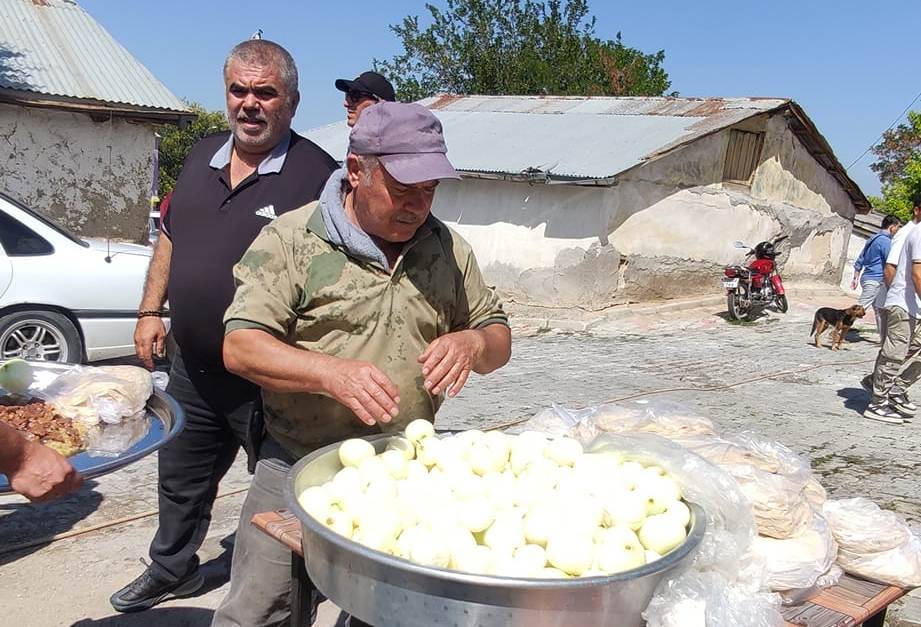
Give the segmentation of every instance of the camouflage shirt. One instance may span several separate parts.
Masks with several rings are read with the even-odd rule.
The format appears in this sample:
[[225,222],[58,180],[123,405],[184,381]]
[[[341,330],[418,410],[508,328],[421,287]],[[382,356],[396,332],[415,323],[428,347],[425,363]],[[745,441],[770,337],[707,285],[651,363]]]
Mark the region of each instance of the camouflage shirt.
[[355,256],[330,242],[316,201],[284,215],[265,227],[234,269],[237,291],[224,319],[226,334],[238,329],[262,329],[289,344],[336,357],[368,361],[382,370],[399,388],[400,399],[399,416],[390,423],[370,428],[339,402],[323,395],[263,392],[267,432],[285,448],[298,456],[339,440],[383,430],[395,432],[417,417],[433,420],[442,399],[425,391],[418,357],[433,339],[454,331],[508,323],[494,290],[485,285],[469,244],[431,215],[405,247],[391,274],[378,264]]

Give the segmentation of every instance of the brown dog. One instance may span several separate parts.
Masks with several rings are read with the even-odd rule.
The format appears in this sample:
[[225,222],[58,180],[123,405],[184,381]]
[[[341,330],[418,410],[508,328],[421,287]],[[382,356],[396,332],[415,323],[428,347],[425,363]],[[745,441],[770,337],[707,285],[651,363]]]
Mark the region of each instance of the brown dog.
[[866,312],[862,305],[854,305],[843,310],[839,310],[827,307],[820,308],[815,312],[811,335],[815,335],[815,344],[817,348],[821,346],[820,337],[827,328],[833,327],[831,350],[839,349],[855,320],[864,317]]

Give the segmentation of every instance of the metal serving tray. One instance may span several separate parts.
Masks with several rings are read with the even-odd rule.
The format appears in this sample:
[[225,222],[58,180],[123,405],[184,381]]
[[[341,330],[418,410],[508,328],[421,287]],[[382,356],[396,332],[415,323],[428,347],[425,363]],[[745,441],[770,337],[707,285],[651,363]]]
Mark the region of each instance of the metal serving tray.
[[[706,523],[702,509],[691,503],[692,518],[691,527],[685,543],[655,562],[630,571],[609,576],[548,580],[486,576],[421,566],[363,546],[332,531],[312,518],[300,507],[296,495],[308,487],[325,483],[341,468],[337,443],[318,450],[300,460],[289,472],[284,487],[286,502],[302,523],[302,541],[307,572],[318,589],[343,610],[372,625],[391,627],[571,627],[575,625],[610,625],[620,627],[641,627],[644,623],[641,616],[660,580],[696,550],[703,536]],[[379,452],[384,450],[391,435],[368,436]]]
[[[68,458],[71,463],[85,478],[98,477],[129,465],[156,451],[178,435],[185,425],[185,414],[181,407],[170,395],[155,389],[147,404],[147,419],[150,425],[147,434],[125,451],[115,456],[95,456],[86,451],[80,452]],[[30,362],[36,371],[47,371],[60,374],[71,368],[69,364],[42,363]],[[4,474],[0,474],[0,494],[12,493],[8,478]]]

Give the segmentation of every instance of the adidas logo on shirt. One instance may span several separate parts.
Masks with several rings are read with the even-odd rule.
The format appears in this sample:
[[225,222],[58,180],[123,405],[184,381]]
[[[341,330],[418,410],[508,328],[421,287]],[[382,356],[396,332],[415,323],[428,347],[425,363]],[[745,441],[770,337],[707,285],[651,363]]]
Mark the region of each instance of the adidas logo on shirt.
[[277,216],[274,209],[274,205],[271,204],[259,209],[255,213],[256,215],[270,220],[273,220],[277,218]]

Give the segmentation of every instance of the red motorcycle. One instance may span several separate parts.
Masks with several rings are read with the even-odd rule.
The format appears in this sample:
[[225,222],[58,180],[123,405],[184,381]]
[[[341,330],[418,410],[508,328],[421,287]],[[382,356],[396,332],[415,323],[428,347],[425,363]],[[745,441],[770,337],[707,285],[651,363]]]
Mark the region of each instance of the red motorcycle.
[[752,249],[747,245],[738,241],[734,243],[735,247],[748,249],[747,257],[754,256],[755,260],[747,266],[729,266],[725,268],[722,283],[727,292],[727,307],[730,318],[737,321],[745,319],[750,320],[759,312],[768,307],[773,307],[782,314],[788,311],[788,303],[782,281],[775,262],[777,254],[776,245],[788,236],[782,236],[770,241],[763,241]]

